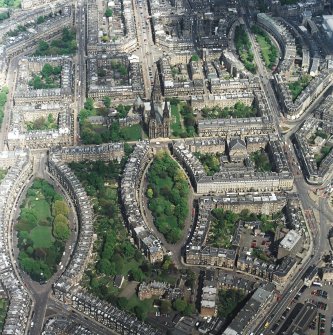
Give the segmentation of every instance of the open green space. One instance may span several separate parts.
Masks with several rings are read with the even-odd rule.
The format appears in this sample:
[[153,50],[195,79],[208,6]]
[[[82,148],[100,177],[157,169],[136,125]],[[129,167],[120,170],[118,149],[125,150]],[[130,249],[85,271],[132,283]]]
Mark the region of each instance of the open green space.
[[46,56],[53,55],[51,56],[60,55],[70,55],[76,53],[77,47],[76,37],[76,33],[74,29],[64,28],[62,32],[61,38],[53,40],[49,43],[43,40],[39,42],[37,49],[34,55],[37,56]]
[[94,106],[94,102],[92,98],[88,98],[84,105],[84,109],[81,110],[79,114],[80,129],[81,139],[83,144],[97,144],[122,141],[134,141],[141,140],[143,135],[141,124],[136,124],[129,126],[121,127],[119,121],[120,118],[125,118],[127,115],[131,107],[121,104],[116,107],[118,114],[114,118],[110,126],[108,127],[101,125],[94,125],[89,122],[88,117],[93,116],[106,116],[108,113],[108,107],[110,107],[111,102],[110,98],[106,97],[102,100],[105,107],[96,109]]
[[184,132],[181,121],[181,116],[179,110],[178,105],[171,105],[171,115],[172,119],[171,124],[172,135],[176,137],[177,137]]
[[247,118],[256,116],[257,112],[254,106],[248,106],[241,102],[237,102],[234,106],[230,107],[226,107],[222,108],[217,106],[211,108],[205,107],[202,109],[201,114],[203,118],[209,118],[213,119],[218,118]]
[[8,309],[8,300],[4,298],[0,298],[0,335],[2,332],[3,328]]
[[272,261],[266,254],[263,249],[259,248],[254,248],[251,253],[252,256],[268,263],[272,262]]
[[5,169],[0,168],[0,182],[3,180],[7,173],[7,170]]
[[47,89],[60,88],[60,83],[62,67],[60,66],[53,66],[49,64],[45,64],[42,69],[38,75],[34,75],[32,79],[28,82],[28,85],[34,89]]
[[273,167],[272,166],[269,159],[268,155],[263,148],[262,150],[259,150],[250,154],[250,158],[253,162],[255,165],[256,170],[260,172],[271,172]]
[[210,229],[208,235],[207,244],[211,245],[215,247],[227,248],[231,248],[232,244],[232,238],[236,230],[239,221],[249,222],[254,221],[260,221],[261,223],[260,227],[261,231],[266,233],[270,232],[275,233],[277,227],[278,227],[280,215],[280,211],[269,216],[264,214],[258,214],[252,213],[248,210],[243,210],[239,213],[235,213],[231,211],[222,209],[223,208],[218,208],[211,211],[212,217]]
[[43,117],[40,117],[34,120],[35,121],[26,122],[26,126],[28,131],[45,130],[57,129],[58,127],[57,121],[55,119],[52,114],[49,114],[47,118]]
[[20,8],[21,2],[21,0],[0,0],[0,8],[4,8],[2,7],[9,8]]
[[195,152],[194,155],[199,159],[203,166],[208,176],[211,176],[220,171],[220,154],[205,153]]
[[179,166],[171,157],[167,152],[159,152],[155,157],[150,167],[147,175],[148,183],[146,194],[147,194],[149,207],[154,218],[154,223],[157,228],[165,237],[169,243],[175,243],[182,237],[182,230],[189,211],[187,202],[189,194],[189,187],[186,176]]
[[34,228],[33,228],[30,233],[30,237],[33,243],[33,247],[34,249],[41,248],[49,248],[51,247],[54,240],[52,233],[52,228],[48,226],[38,226]]
[[246,294],[243,291],[235,289],[229,289],[227,290],[223,289],[219,291],[218,296],[218,316],[230,320],[234,317],[241,308],[245,302],[246,298]]
[[7,96],[9,92],[9,90],[7,86],[3,86],[0,92],[0,127],[1,127],[4,115],[4,111],[5,105],[7,101]]
[[235,32],[235,42],[236,50],[240,58],[244,65],[247,70],[253,73],[256,73],[256,66],[254,62],[254,57],[253,53],[251,49],[251,44],[247,33],[242,25],[240,25],[236,27]]
[[315,153],[315,158],[317,165],[317,167],[319,167],[321,163],[328,155],[331,151],[332,150],[332,146],[328,145],[324,145],[320,150],[320,152],[316,154]]
[[17,231],[19,254],[18,258],[21,268],[30,275],[33,280],[40,281],[48,280],[57,270],[57,264],[60,262],[66,240],[69,238],[70,232],[68,216],[69,214],[69,208],[63,199],[54,189],[52,185],[41,179],[36,179],[27,192],[26,198],[21,207],[20,215],[17,223],[15,227]]
[[305,88],[307,87],[311,80],[312,79],[310,75],[306,74],[305,74],[301,76],[300,79],[294,82],[289,83],[288,86],[290,90],[292,96],[292,100],[295,101],[296,99]]
[[141,319],[145,319],[149,313],[154,311],[151,299],[142,301],[137,298],[135,286],[133,292],[126,293],[126,297],[122,295],[122,291],[113,286],[113,275],[122,275],[130,281],[139,281],[137,282],[156,280],[175,283],[180,275],[167,257],[163,263],[154,266],[149,263],[135,246],[130,242],[121,211],[121,201],[118,187],[122,170],[131,151],[131,147],[126,144],[125,148],[126,156],[120,163],[113,161],[107,163],[100,161],[94,162],[70,163],[69,165],[84,186],[93,203],[95,217],[94,228],[97,238],[94,250],[97,256],[96,261],[92,262],[86,271],[82,284],[91,292],[100,298],[116,305],[120,308],[135,314]]
[[172,119],[171,124],[172,136],[185,138],[186,137],[191,137],[196,135],[196,130],[195,128],[196,122],[192,107],[188,105],[185,101],[181,101],[175,98],[170,99],[171,113]]
[[256,39],[260,47],[261,54],[267,68],[272,69],[276,62],[278,54],[278,50],[277,49],[266,32],[265,32],[257,26],[253,26],[253,28],[252,29],[256,37]]
[[0,15],[0,22],[10,17],[9,12],[7,11],[5,12],[1,12]]

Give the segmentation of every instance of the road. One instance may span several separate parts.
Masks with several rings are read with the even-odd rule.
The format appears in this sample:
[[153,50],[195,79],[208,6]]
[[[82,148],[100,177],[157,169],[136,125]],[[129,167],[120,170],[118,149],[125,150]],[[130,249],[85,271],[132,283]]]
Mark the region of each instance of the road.
[[[311,221],[312,226],[307,228],[312,236],[313,248],[309,250],[308,255],[302,261],[300,270],[284,289],[280,300],[270,308],[268,309],[265,317],[253,329],[254,334],[268,334],[269,329],[265,330],[264,325],[268,322],[271,326],[278,320],[283,312],[303,285],[303,281],[302,277],[311,265],[315,265],[321,260],[323,253],[329,249],[328,241],[327,237],[333,217],[333,213],[327,203],[327,199],[320,198],[318,204],[309,197],[309,192],[312,192],[312,187],[306,183],[295,162],[298,162],[291,142],[290,137],[298,128],[306,116],[311,111],[309,111],[299,119],[292,123],[293,127],[284,137],[287,154],[286,155],[289,165],[295,176],[295,189],[306,213],[315,210],[319,213],[319,221],[316,227],[312,227],[315,223],[314,217]],[[248,17],[243,17],[252,47],[255,62],[256,62],[262,90],[263,90],[267,99],[273,118],[276,128],[281,137],[280,125],[282,116],[280,108],[273,89],[269,80],[270,75],[267,71],[261,59],[254,35],[252,34]]]
[[148,8],[147,2],[143,0],[132,0],[133,5],[133,9],[136,25],[137,38],[139,47],[135,53],[141,59],[142,63],[142,68],[145,90],[145,98],[150,99],[154,75],[157,68],[156,62],[162,54],[162,50],[158,49],[154,44],[152,33]]

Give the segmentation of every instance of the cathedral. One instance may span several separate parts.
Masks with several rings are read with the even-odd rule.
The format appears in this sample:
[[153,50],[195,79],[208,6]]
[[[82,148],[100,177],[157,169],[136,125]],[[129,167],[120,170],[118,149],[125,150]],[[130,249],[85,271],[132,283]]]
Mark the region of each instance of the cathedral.
[[161,85],[159,78],[158,71],[156,71],[155,76],[154,83],[152,91],[150,104],[145,104],[144,111],[144,117],[146,125],[148,132],[149,138],[166,138],[170,136],[170,103],[162,99]]

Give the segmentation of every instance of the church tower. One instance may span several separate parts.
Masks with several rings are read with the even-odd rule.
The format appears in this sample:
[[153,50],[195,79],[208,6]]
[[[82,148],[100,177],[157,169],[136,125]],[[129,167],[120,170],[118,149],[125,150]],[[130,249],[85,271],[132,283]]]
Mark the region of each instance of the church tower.
[[148,124],[149,138],[169,137],[170,133],[170,111],[168,102],[164,102],[162,95],[161,85],[158,70],[156,70],[154,79],[154,83],[151,95],[151,99],[149,117]]

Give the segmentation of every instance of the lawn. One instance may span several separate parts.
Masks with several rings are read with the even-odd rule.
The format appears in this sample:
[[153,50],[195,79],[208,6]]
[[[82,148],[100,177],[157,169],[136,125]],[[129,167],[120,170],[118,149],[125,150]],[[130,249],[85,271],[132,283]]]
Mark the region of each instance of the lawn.
[[46,221],[51,215],[50,207],[46,200],[37,198],[36,198],[31,199],[30,197],[29,202],[29,207],[33,210],[37,217],[37,219],[40,223]]
[[2,330],[6,316],[8,308],[8,300],[1,298],[0,299],[0,335],[2,332]]
[[0,0],[0,9],[1,7],[10,8],[20,8],[21,2],[21,0]]
[[172,120],[171,125],[172,135],[176,137],[180,135],[183,131],[182,125],[181,122],[181,117],[178,105],[171,105],[171,112]]
[[270,38],[263,30],[256,26],[255,25],[252,29],[255,34],[256,38],[261,50],[261,54],[267,68],[272,69],[275,64],[277,57],[277,49],[273,43],[272,42]]
[[251,44],[247,33],[243,27],[244,26],[237,26],[235,32],[235,44],[237,52],[246,69],[252,73],[256,73],[256,66],[254,62],[254,58],[253,53],[251,49]]
[[[28,273],[33,280],[37,281],[49,279],[57,270],[57,266],[61,259],[64,248],[64,244],[70,234],[69,222],[68,218],[69,208],[62,198],[47,181],[37,178],[27,192],[27,196],[21,207],[20,215],[17,223],[15,227],[17,231],[19,254],[18,258],[20,266],[24,271]],[[53,207],[56,209],[51,213]]]
[[270,162],[269,158],[267,154],[264,150],[260,150],[252,153],[251,152],[250,159],[254,162],[256,170],[260,172],[271,172],[272,170],[272,166]]
[[50,248],[54,241],[54,239],[52,235],[52,228],[50,227],[42,226],[38,226],[33,229],[32,229],[30,233],[30,237],[33,242],[34,249],[41,248]]
[[3,169],[0,169],[0,182],[3,180],[7,173],[7,170]]
[[135,124],[135,125],[124,127],[120,129],[120,133],[122,138],[127,141],[134,141],[141,140],[142,138],[142,129],[140,124]]
[[300,79],[294,82],[290,83],[289,84],[288,86],[290,90],[292,96],[292,100],[295,101],[296,99],[301,93],[308,85],[310,82],[312,78],[310,75],[304,74]]

